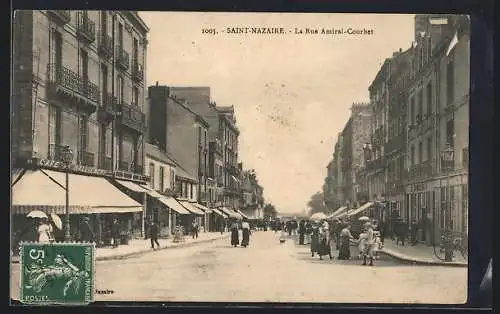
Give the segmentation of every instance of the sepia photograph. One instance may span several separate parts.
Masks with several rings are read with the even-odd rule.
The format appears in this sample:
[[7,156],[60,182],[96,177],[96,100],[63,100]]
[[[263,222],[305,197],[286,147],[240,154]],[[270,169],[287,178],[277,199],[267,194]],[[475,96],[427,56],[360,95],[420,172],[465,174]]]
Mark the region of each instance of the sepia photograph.
[[463,304],[467,301],[468,267],[470,29],[469,15],[429,14],[272,13],[47,10],[14,10],[12,20],[10,271],[10,295],[13,303],[39,305],[83,305],[95,302],[237,302]]

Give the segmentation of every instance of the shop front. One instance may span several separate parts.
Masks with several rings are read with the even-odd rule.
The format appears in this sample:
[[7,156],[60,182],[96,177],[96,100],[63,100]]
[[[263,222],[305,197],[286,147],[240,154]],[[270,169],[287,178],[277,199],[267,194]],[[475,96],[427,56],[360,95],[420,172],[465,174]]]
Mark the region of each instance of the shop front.
[[[142,205],[118,189],[103,176],[68,172],[67,177],[65,172],[40,168],[23,170],[16,175],[12,183],[12,205],[11,209],[14,233],[16,237],[13,241],[17,242],[25,239],[30,232],[25,230],[32,228],[34,222],[26,218],[27,214],[35,210],[43,211],[47,216],[54,214],[59,216],[63,222],[63,231],[69,218],[71,240],[76,241],[80,240],[80,232],[84,217],[89,218],[89,224],[98,245],[105,245],[110,237],[111,223],[116,219],[119,224],[119,230],[124,239],[130,237],[141,229]],[[64,233],[61,229],[55,231],[56,240],[64,240]]]

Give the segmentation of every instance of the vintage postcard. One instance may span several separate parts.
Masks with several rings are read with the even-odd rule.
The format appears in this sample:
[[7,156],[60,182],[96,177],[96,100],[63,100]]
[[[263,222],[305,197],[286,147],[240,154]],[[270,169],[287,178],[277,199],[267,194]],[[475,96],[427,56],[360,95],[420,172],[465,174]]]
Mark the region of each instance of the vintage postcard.
[[16,11],[13,17],[11,223],[11,299],[30,304],[84,304],[95,301],[275,302],[455,304],[467,301],[470,26],[470,16],[440,14],[229,13],[51,10]]

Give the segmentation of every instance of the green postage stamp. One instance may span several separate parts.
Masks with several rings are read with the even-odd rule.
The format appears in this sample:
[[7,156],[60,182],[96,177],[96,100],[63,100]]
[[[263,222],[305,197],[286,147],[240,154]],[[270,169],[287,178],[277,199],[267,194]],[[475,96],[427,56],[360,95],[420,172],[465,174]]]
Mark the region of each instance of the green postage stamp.
[[79,305],[93,303],[94,294],[95,245],[90,243],[53,243],[49,244],[35,243],[21,243],[21,257],[20,261],[21,271],[20,300],[22,303],[39,305],[46,304],[56,304]]

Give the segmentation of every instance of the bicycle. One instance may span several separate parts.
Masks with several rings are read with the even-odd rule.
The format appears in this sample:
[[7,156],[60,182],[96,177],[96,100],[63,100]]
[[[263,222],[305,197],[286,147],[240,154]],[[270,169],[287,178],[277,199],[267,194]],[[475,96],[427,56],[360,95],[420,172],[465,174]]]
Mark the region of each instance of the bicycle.
[[434,244],[434,253],[436,257],[440,260],[445,261],[446,259],[446,246],[450,244],[451,256],[452,260],[456,255],[455,251],[458,251],[467,262],[468,256],[468,252],[467,248],[463,246],[463,237],[454,237],[442,235],[441,237],[441,241],[438,245]]

